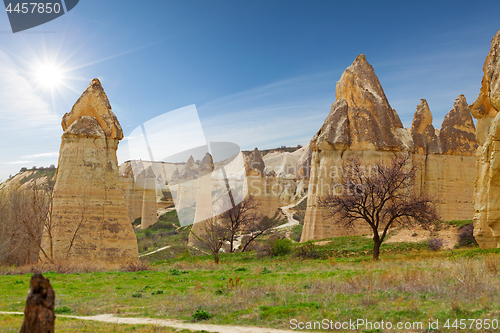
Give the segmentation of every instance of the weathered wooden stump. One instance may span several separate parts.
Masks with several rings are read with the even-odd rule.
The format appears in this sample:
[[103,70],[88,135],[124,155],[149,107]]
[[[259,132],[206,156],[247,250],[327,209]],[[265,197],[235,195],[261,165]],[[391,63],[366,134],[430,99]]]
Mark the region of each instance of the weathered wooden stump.
[[54,331],[55,315],[54,314],[55,294],[48,279],[44,278],[41,273],[36,273],[31,277],[30,290],[27,299],[24,314],[24,321],[20,333],[53,333]]

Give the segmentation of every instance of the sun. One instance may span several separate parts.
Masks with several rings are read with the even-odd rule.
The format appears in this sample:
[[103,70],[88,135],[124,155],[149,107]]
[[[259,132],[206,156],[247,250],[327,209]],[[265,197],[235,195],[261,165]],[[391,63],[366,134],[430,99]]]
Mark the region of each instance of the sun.
[[49,88],[50,89],[59,87],[63,81],[63,72],[61,68],[53,64],[44,64],[39,66],[35,72],[35,76],[38,84],[45,88]]

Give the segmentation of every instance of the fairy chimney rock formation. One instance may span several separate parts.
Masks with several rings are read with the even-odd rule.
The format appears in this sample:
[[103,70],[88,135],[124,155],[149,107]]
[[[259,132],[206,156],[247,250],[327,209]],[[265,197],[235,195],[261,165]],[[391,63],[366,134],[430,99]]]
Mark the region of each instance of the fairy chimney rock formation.
[[439,137],[441,148],[441,153],[447,155],[475,156],[477,147],[476,136],[476,131],[472,116],[470,112],[464,95],[461,95],[455,100],[453,108],[446,114],[439,133]]
[[195,162],[193,156],[190,156],[183,171],[182,172],[179,176],[180,179],[185,179],[183,180],[190,179],[195,179],[199,176],[198,167]]
[[151,166],[143,170],[143,175],[142,176],[144,180],[143,193],[142,209],[141,220],[141,229],[145,229],[157,222],[157,210],[158,210],[156,198],[156,176]]
[[206,175],[207,173],[211,173],[214,169],[214,165],[213,160],[211,154],[207,152],[204,157],[200,163],[199,167],[198,165],[198,170],[201,176],[202,175]]
[[318,205],[318,198],[331,193],[332,185],[337,182],[345,160],[355,155],[368,164],[380,160],[389,160],[395,152],[407,152],[412,154],[413,164],[419,167],[415,190],[421,193],[435,195],[441,198],[437,209],[444,220],[456,220],[469,219],[473,216],[472,202],[474,177],[469,170],[475,166],[474,152],[476,145],[475,128],[464,97],[459,95],[453,108],[446,116],[440,131],[436,130],[432,124],[432,114],[426,101],[422,99],[418,106],[410,129],[405,130],[395,110],[391,108],[376,74],[364,55],[360,55],[342,74],[336,86],[336,100],[320,130],[311,138],[310,147],[312,151],[307,207],[301,241],[370,232],[363,223],[358,223],[354,229],[344,228],[327,216],[326,209]]
[[94,79],[75,104],[70,112],[65,114],[62,121],[63,132],[53,196],[53,205],[51,237],[45,229],[42,241],[41,261],[51,259],[57,261],[69,259],[81,262],[102,262],[112,267],[116,267],[123,263],[138,259],[137,241],[131,225],[119,177],[116,153],[119,141],[124,137],[121,127],[98,80]]
[[[199,174],[199,178],[197,179],[196,200],[194,223],[192,227],[192,232],[197,235],[201,235],[204,231],[205,226],[204,221],[212,217],[213,208],[212,205],[212,173],[214,170],[214,165],[212,156],[207,152],[198,167]],[[189,244],[195,244],[195,238],[191,232],[188,239]]]
[[93,118],[98,122],[99,126],[108,139],[116,139],[121,140],[123,137],[123,131],[116,117],[112,111],[111,113],[111,106],[107,97],[98,79],[93,79],[87,88],[74,105],[71,111],[63,116],[62,123],[63,131],[66,131],[68,127],[81,117],[86,116]]
[[477,160],[476,178],[474,198],[474,206],[475,212],[473,220],[474,224],[474,236],[481,248],[500,248],[500,129],[500,118],[497,114],[500,110],[500,29],[491,41],[491,47],[484,64],[483,69],[484,74],[479,95],[475,102],[468,107],[472,114],[477,120],[477,135],[478,147],[476,156]]
[[142,216],[143,189],[142,187],[137,186],[136,180],[136,176],[134,170],[134,164],[137,165],[137,161],[131,161],[125,164],[125,168],[120,175],[120,179],[124,193],[125,200],[129,216],[131,223]]
[[260,152],[256,147],[252,152],[246,153],[244,154],[246,175],[249,176],[264,176],[265,174],[264,170],[265,168],[265,164],[262,158],[262,156]]
[[[354,150],[402,150],[406,147],[397,133],[397,129],[403,129],[403,126],[396,112],[391,108],[376,74],[364,55],[359,55],[352,64],[345,70],[336,86],[336,102],[332,107],[332,111],[339,113],[338,117],[342,122],[341,130],[348,126],[346,135],[341,141],[349,140],[349,149]],[[342,131],[337,131],[337,135],[342,136]],[[345,116],[348,121],[346,125]]]
[[415,152],[419,154],[439,153],[439,143],[434,126],[432,124],[433,118],[427,102],[425,99],[421,99],[421,103],[417,107],[412,124],[411,131]]
[[469,106],[470,111],[477,120],[477,138],[479,145],[483,145],[487,138],[490,127],[500,108],[500,29],[493,38],[491,42],[491,47],[483,66],[484,75],[481,83],[481,87],[479,95],[474,103]]

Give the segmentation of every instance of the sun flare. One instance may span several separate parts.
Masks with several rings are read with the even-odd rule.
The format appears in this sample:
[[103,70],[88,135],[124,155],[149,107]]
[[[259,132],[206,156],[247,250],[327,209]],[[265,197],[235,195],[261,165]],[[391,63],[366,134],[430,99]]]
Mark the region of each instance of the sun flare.
[[37,70],[35,74],[38,82],[41,86],[48,88],[55,88],[61,85],[63,76],[62,69],[52,64],[45,64],[40,66]]

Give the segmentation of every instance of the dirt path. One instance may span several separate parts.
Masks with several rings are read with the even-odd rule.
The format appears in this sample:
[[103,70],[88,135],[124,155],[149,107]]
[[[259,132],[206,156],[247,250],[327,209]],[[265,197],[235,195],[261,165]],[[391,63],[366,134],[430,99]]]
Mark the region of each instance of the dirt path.
[[299,221],[298,221],[293,218],[293,214],[294,213],[290,212],[290,209],[300,204],[306,197],[307,199],[307,195],[303,196],[298,202],[285,206],[281,207],[280,208],[287,218],[288,222],[275,228],[276,229],[280,229],[300,224],[299,223]]
[[[443,240],[443,249],[453,249],[458,242],[458,238],[459,228],[454,226],[449,226],[448,228],[444,228],[440,230],[436,230],[430,231],[418,226],[414,228],[399,228],[395,230],[394,234],[387,239],[386,243],[402,242],[406,242],[411,243],[425,241],[431,238],[437,238]],[[369,236],[370,238],[373,236]]]
[[167,249],[171,247],[171,245],[169,245],[158,249],[151,252],[150,252],[143,254],[139,255],[139,257],[142,257],[150,255]]
[[[284,330],[258,327],[246,326],[220,325],[197,323],[186,323],[179,320],[146,318],[137,318],[117,317],[112,314],[101,314],[103,315],[89,316],[56,315],[59,317],[69,318],[83,320],[122,324],[137,324],[152,325],[197,331],[203,330],[208,332],[231,333],[291,333],[296,331],[290,330]],[[0,312],[0,314],[13,314],[23,315],[22,312]]]

